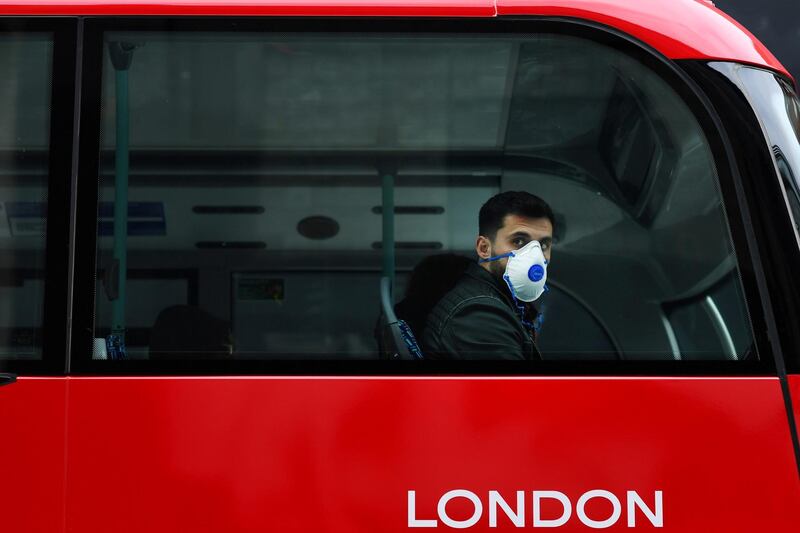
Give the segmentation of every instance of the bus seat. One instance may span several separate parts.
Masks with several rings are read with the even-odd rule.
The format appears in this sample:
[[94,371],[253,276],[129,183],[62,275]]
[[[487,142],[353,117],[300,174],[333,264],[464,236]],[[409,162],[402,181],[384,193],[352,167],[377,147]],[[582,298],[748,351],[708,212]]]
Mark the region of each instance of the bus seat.
[[397,318],[392,304],[391,293],[391,284],[388,277],[382,277],[380,283],[382,314],[380,321],[381,327],[379,342],[382,357],[392,360],[420,360],[424,358],[421,350],[411,329],[406,322]]
[[457,283],[473,260],[462,255],[449,253],[427,256],[416,265],[411,273],[404,298],[394,308],[396,314],[401,320],[405,321],[418,337],[423,338],[428,316],[433,308]]
[[163,309],[159,314],[151,330],[149,354],[150,359],[224,358],[231,356],[232,340],[230,324],[197,307],[186,305],[175,305]]

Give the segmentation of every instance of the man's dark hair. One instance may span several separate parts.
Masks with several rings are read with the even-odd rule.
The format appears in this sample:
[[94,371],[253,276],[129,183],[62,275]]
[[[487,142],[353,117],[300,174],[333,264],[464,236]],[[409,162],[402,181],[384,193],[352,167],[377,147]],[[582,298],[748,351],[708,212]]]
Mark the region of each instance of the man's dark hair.
[[537,196],[524,191],[506,191],[492,197],[481,207],[479,215],[479,234],[493,240],[504,223],[504,218],[508,215],[515,215],[530,218],[545,218],[549,219],[555,231],[555,218],[552,210],[546,202]]

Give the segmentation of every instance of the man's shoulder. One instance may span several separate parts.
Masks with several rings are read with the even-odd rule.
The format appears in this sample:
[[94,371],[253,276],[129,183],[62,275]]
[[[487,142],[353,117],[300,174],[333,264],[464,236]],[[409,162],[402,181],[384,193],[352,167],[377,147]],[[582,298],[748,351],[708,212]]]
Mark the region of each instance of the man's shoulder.
[[453,288],[443,296],[433,308],[428,319],[428,324],[435,330],[439,329],[456,314],[467,307],[476,306],[486,306],[496,308],[501,311],[508,308],[508,304],[502,295],[489,279],[483,279],[482,275],[474,269],[469,269],[459,280]]
[[513,308],[510,297],[505,297],[501,289],[488,274],[469,277],[467,273],[437,304],[429,314],[423,340],[423,350],[429,359],[531,359],[535,349]]

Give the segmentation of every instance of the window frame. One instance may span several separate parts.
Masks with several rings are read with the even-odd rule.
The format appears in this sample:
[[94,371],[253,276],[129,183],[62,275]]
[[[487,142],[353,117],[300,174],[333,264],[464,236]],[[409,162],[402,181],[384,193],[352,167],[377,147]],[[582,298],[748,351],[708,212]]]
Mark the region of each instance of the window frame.
[[[751,93],[754,89],[739,73],[743,71],[758,71],[774,78],[776,82],[775,95],[781,90],[783,99],[787,97],[781,84],[794,88],[794,81],[767,69],[725,61],[707,61],[696,60],[682,62],[682,67],[696,79],[706,92],[714,96],[714,104],[722,115],[725,126],[734,131],[731,137],[740,149],[734,154],[745,177],[743,192],[753,206],[752,231],[758,232],[762,257],[768,258],[761,272],[764,294],[769,295],[773,342],[778,346],[776,356],[778,375],[782,378],[788,373],[800,373],[800,328],[796,322],[800,311],[800,284],[795,277],[800,267],[800,251],[797,232],[783,173],[779,161],[783,159],[787,170],[795,172],[772,138],[779,136],[774,124],[786,117],[776,117],[771,109],[758,110],[760,106]],[[761,139],[761,143],[751,143],[754,138]]]
[[76,49],[78,22],[76,18],[54,17],[0,17],[0,35],[10,33],[43,32],[52,34],[52,56],[47,193],[47,213],[44,258],[44,285],[41,348],[42,358],[33,360],[0,359],[0,371],[29,375],[63,375],[67,373],[70,353],[69,330],[71,275],[70,267],[72,235],[70,229],[73,184],[76,176],[73,167],[75,148],[73,141],[77,133],[74,126],[75,120],[76,69],[77,57]]
[[[735,183],[739,178],[728,137],[706,96],[678,65],[639,41],[615,29],[582,20],[553,17],[501,17],[492,19],[308,18],[114,17],[86,17],[83,43],[84,59],[81,117],[79,199],[77,229],[82,238],[76,242],[75,301],[72,328],[72,372],[93,375],[520,375],[528,376],[545,375],[583,376],[604,375],[745,375],[776,376],[774,353],[767,338],[768,316],[765,312],[756,277],[763,270],[750,252],[756,241],[746,230],[739,210],[748,208]],[[251,360],[143,361],[95,361],[91,359],[94,313],[96,258],[96,233],[99,180],[101,97],[104,61],[103,34],[117,31],[226,31],[364,33],[502,34],[551,33],[580,37],[609,46],[640,61],[672,87],[697,119],[709,143],[716,167],[721,195],[742,281],[757,359],[741,361],[639,361],[635,360],[511,362],[481,361],[420,362],[390,361]]]

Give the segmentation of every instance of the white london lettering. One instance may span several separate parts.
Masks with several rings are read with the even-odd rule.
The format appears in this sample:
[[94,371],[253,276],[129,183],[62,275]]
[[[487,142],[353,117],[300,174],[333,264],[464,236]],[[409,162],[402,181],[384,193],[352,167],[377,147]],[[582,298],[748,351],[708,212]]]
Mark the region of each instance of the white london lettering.
[[438,525],[437,520],[420,520],[416,518],[416,491],[408,491],[408,528],[424,528],[437,527]]
[[[475,494],[467,490],[457,489],[448,492],[440,498],[437,507],[439,518],[445,525],[455,529],[463,529],[474,526],[480,519],[483,512],[483,505],[479,497]],[[464,498],[470,501],[474,508],[473,516],[466,520],[455,520],[449,517],[446,510],[446,506],[449,501],[456,498]]]
[[524,515],[524,501],[525,495],[524,491],[516,491],[517,498],[516,511],[512,510],[508,504],[503,498],[498,491],[493,490],[489,492],[489,527],[497,527],[497,507],[499,506],[516,527],[523,527],[525,522]]
[[[603,529],[613,526],[619,519],[621,515],[621,504],[619,500],[613,493],[603,490],[592,490],[582,495],[579,499],[577,505],[577,514],[581,522],[591,528],[598,529]],[[604,520],[593,520],[586,515],[585,506],[590,500],[595,498],[602,498],[610,502],[613,508],[611,516]]]
[[[572,506],[570,501],[566,495],[558,491],[533,491],[533,527],[549,528],[560,527],[567,523],[571,516],[572,512]],[[541,519],[541,501],[544,499],[553,499],[559,501],[562,506],[562,513],[560,517],[553,519]]]
[[[623,513],[621,498],[611,491],[599,489],[590,490],[580,495],[574,503],[568,494],[554,490],[531,490],[531,498],[526,500],[525,491],[515,491],[516,499],[514,508],[498,490],[489,490],[486,496],[489,505],[484,506],[484,500],[474,492],[464,489],[455,489],[444,493],[437,501],[437,519],[417,517],[417,492],[412,490],[407,492],[408,528],[436,528],[440,525],[454,529],[468,529],[486,520],[491,528],[498,527],[499,508],[504,516],[500,521],[507,520],[517,528],[525,528],[526,502],[531,502],[532,528],[559,528],[577,522],[591,529],[603,529],[611,527],[619,522]],[[654,491],[651,498],[644,499],[637,491],[629,490],[625,492],[625,510],[628,529],[637,527],[637,517],[647,519],[638,521],[657,528],[663,528],[664,518],[663,491],[659,490]],[[447,504],[456,499],[464,500],[469,511],[469,518],[457,519],[448,514]],[[611,504],[611,511],[598,511],[598,507],[589,504],[594,500],[608,502],[601,507],[607,509],[607,504]],[[488,508],[488,518],[484,519],[484,508]],[[541,510],[546,506],[548,512]]]
[[627,491],[627,523],[628,527],[636,527],[636,506],[642,511],[653,526],[662,528],[664,520],[663,515],[663,496],[662,491],[655,491],[654,495],[655,505],[655,511],[652,511],[635,491]]

